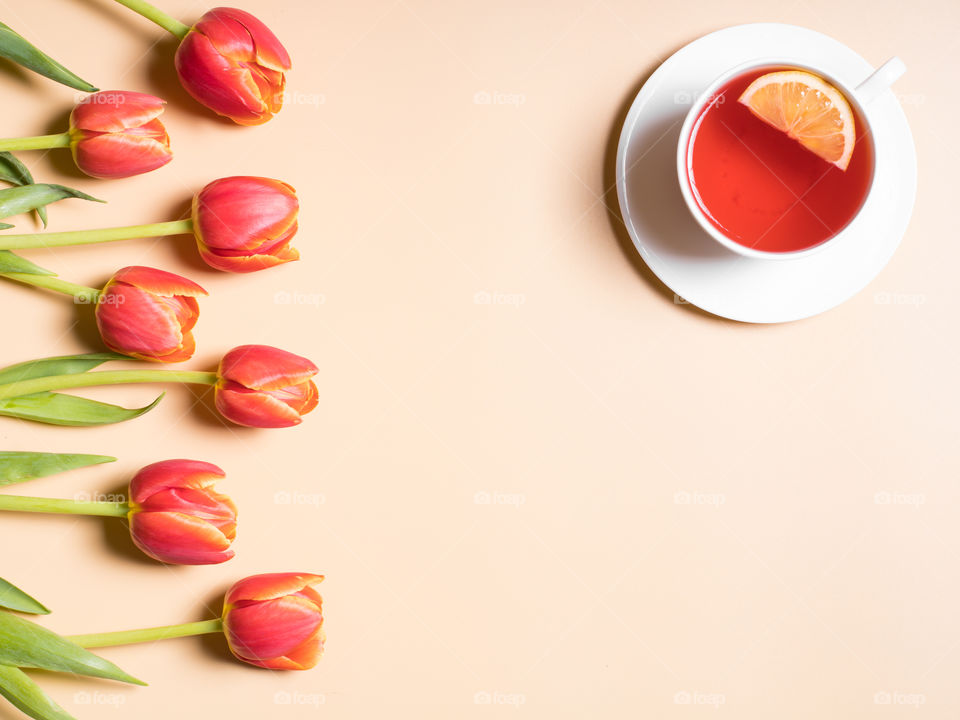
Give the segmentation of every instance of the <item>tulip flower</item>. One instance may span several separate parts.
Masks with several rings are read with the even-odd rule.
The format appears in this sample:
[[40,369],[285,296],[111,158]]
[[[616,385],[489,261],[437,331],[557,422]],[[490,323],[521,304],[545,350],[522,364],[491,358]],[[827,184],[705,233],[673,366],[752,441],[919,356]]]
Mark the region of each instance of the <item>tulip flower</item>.
[[236,535],[236,508],[229,498],[212,490],[213,483],[225,476],[220,468],[209,463],[189,460],[169,460],[152,464],[140,470],[130,482],[128,501],[98,501],[19,496],[0,494],[0,510],[114,517],[127,517],[133,543],[150,557],[163,563],[195,565],[221,563],[233,557],[234,553],[230,546]]
[[286,73],[291,67],[289,55],[274,34],[257,18],[242,10],[231,8],[216,8],[203,15],[184,37],[175,55],[175,65],[183,87],[201,104],[241,125],[257,125],[269,121],[282,107]]
[[221,270],[237,272],[248,272],[299,259],[299,253],[289,245],[297,230],[299,205],[294,188],[280,181],[257,177],[235,176],[212,181],[196,195],[193,202],[192,224],[203,259],[210,265]]
[[163,112],[164,101],[151,95],[130,92],[102,91],[84,98],[74,109],[70,118],[70,147],[77,166],[88,175],[100,178],[123,178],[151,171],[165,165],[172,159],[169,138],[163,125],[158,118]]
[[286,427],[299,424],[303,415],[314,409],[318,403],[318,389],[311,379],[319,369],[308,359],[272,347],[260,345],[247,345],[233,349],[224,356],[220,364],[215,400],[216,406],[222,415],[237,424],[254,427]]
[[199,310],[196,298],[208,294],[200,285],[178,275],[149,267],[131,266],[117,271],[101,290],[68,282],[55,277],[31,273],[3,273],[2,276],[23,283],[72,295],[76,302],[96,304],[95,317],[103,342],[110,350],[139,359],[158,362],[178,362],[191,358],[195,350],[195,342],[191,331],[197,322]]
[[247,663],[270,669],[303,670],[313,668],[322,656],[324,643],[322,597],[313,587],[324,580],[324,576],[305,573],[272,573],[252,576],[237,582],[226,594],[221,618],[174,625],[124,631],[68,636],[69,640],[85,648],[115,646],[220,632],[224,632],[230,649],[237,658]]
[[[298,425],[318,404],[318,389],[312,378],[320,371],[310,360],[273,347],[261,345],[245,345],[233,349],[224,356],[217,372],[142,369],[89,372],[95,367],[115,357],[94,354],[42,359],[0,370],[0,374],[23,378],[0,384],[0,414],[49,423],[95,425],[122,421],[146,412],[154,405],[136,411],[102,404],[93,409],[79,404],[86,399],[71,395],[69,405],[51,407],[51,396],[56,399],[55,391],[71,388],[121,384],[167,382],[213,386],[215,390],[215,405],[224,418],[238,425],[261,428],[274,428]],[[29,368],[28,372],[17,375],[18,368]]]
[[181,41],[175,56],[175,66],[183,87],[195,99],[218,114],[242,125],[258,125],[266,122],[282,108],[285,74],[291,67],[289,55],[275,35],[259,20],[248,12],[234,8],[218,7],[206,13],[191,28],[142,0],[116,0],[164,28]]
[[286,573],[254,575],[237,583],[227,592],[224,604],[222,619],[229,646],[234,655],[245,662],[270,669],[306,670],[314,667],[322,654],[324,641],[322,605],[322,596],[311,586],[322,581],[323,576]]
[[67,132],[52,135],[0,140],[0,151],[9,151],[69,147],[79,169],[92,177],[112,179],[128,177],[154,170],[168,163],[173,158],[167,133],[159,118],[165,103],[159,98],[141,93],[121,91],[101,91],[85,97],[70,114],[70,126]]
[[164,563],[183,564],[214,564],[229,560],[235,554],[230,546],[236,535],[236,508],[229,498],[214,491],[211,486],[226,475],[219,467],[205,462],[186,460],[169,460],[152,464],[140,470],[130,482],[129,519],[132,540],[145,554]]
[[194,234],[202,258],[212,267],[228,272],[247,273],[299,259],[299,253],[290,244],[298,228],[299,203],[294,188],[283,182],[269,178],[249,176],[235,176],[218,179],[208,184],[194,196],[191,219],[103,229],[14,235],[0,235],[0,250],[54,247],[109,242],[139,237],[151,237],[184,234]]
[[96,321],[105,345],[113,351],[141,359],[164,362],[177,362],[191,358],[195,349],[195,342],[191,331],[200,315],[196,297],[207,294],[203,288],[191,281],[172,273],[145,267],[133,266],[118,271],[100,292],[96,308]]

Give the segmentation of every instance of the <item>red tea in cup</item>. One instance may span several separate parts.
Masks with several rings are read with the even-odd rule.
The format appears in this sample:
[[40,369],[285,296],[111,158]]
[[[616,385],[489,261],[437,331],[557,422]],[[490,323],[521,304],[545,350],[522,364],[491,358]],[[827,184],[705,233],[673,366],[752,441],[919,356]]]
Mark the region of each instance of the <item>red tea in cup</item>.
[[746,71],[723,84],[704,105],[693,125],[686,148],[686,178],[695,201],[709,222],[728,239],[754,250],[773,253],[796,252],[814,247],[834,237],[857,215],[869,192],[874,170],[874,150],[868,127],[855,103],[850,103],[855,118],[854,149],[845,170],[822,158],[788,135],[758,117],[738,99],[753,81],[767,73],[795,69],[780,67],[762,67]]

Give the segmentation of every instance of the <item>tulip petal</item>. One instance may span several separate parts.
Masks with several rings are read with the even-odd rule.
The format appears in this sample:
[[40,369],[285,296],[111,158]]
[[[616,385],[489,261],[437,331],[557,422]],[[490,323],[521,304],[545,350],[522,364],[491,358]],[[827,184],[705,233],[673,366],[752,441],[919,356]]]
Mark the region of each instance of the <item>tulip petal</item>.
[[218,387],[215,392],[215,404],[220,414],[232,422],[239,425],[258,428],[278,428],[295,426],[303,422],[300,413],[282,401],[267,393],[248,389],[234,383]]
[[76,164],[86,174],[96,178],[109,179],[123,178],[151,171],[167,164],[173,158],[168,145],[154,137],[120,133],[86,136],[73,143],[71,147]]
[[300,415],[304,415],[310,412],[316,408],[319,402],[319,395],[317,386],[312,380],[300,386],[305,388],[305,395],[301,400],[299,407],[294,407]]
[[269,113],[274,114],[282,110],[283,100],[283,94],[285,87],[285,77],[282,73],[253,64],[246,67],[250,74],[250,80],[257,86],[259,95],[266,106]]
[[263,661],[279,658],[295,652],[304,644],[312,640],[322,625],[323,619],[321,611],[313,602],[298,596],[286,596],[279,598],[271,599],[233,607],[226,612],[224,619],[224,627],[231,649],[242,658]]
[[247,601],[259,601],[272,599],[309,590],[319,596],[312,587],[324,581],[324,576],[310,573],[267,573],[251,576],[239,581],[232,586],[225,597],[225,605],[230,606]]
[[196,346],[195,339],[192,333],[188,331],[183,333],[183,338],[180,347],[172,352],[163,354],[157,353],[146,355],[147,354],[127,353],[132,357],[147,361],[169,363],[178,363],[192,358],[196,350]]
[[207,462],[184,459],[171,459],[150,464],[141,469],[130,482],[130,496],[134,502],[141,504],[152,495],[167,489],[179,487],[204,489],[213,486],[217,481],[226,477],[225,473],[220,467]]
[[[216,49],[219,54],[239,63],[248,63],[256,60],[256,50],[252,35],[241,21],[239,16],[233,13],[227,8],[215,8],[203,15],[193,28],[195,32],[203,35]],[[242,15],[253,18],[249,13],[238,11]]]
[[245,176],[235,176],[213,181],[203,188],[194,199],[193,214],[195,232],[205,245],[217,251],[254,251],[267,255],[271,246],[289,242],[297,230],[297,217],[299,205],[295,189],[286,183],[268,178]]
[[222,271],[238,273],[250,273],[288,262],[299,260],[300,256],[297,250],[288,246],[282,247],[273,254],[239,255],[223,254],[212,250],[203,245],[199,245],[199,250],[202,257],[207,264],[214,268]]
[[321,626],[312,636],[286,655],[267,659],[245,657],[235,649],[230,648],[238,658],[254,666],[277,670],[308,670],[316,666],[323,654],[325,635]]
[[181,331],[185,334],[194,328],[199,317],[199,304],[195,298],[179,296],[168,297],[160,295],[155,295],[158,301],[166,305],[177,320],[181,327]]
[[230,118],[239,124],[254,125],[264,123],[272,117],[248,68],[238,65],[219,53],[209,39],[195,31],[190,31],[178,49],[175,58],[176,68],[182,84],[191,96],[219,114]]
[[236,8],[219,7],[211,10],[203,16],[196,26],[197,30],[207,36],[222,53],[242,62],[256,62],[275,71],[290,70],[291,64],[289,54],[272,31],[254,15]]
[[221,361],[219,373],[221,378],[238,383],[247,388],[258,390],[278,390],[288,386],[305,382],[320,372],[315,364],[308,359],[274,347],[262,345],[243,345],[230,350]]
[[161,512],[182,513],[205,521],[218,528],[230,540],[235,539],[237,508],[229,498],[210,489],[195,489],[183,487],[164,489],[148,497],[134,508],[134,512]]
[[148,94],[126,91],[102,91],[90,95],[81,100],[71,113],[70,127],[97,132],[118,133],[130,128],[135,128],[145,125],[162,114],[165,103],[162,99]]
[[287,653],[284,659],[290,663],[285,669],[300,670],[307,670],[316,666],[323,654],[325,637],[322,627],[311,638],[292,651]]
[[214,564],[224,562],[234,556],[234,551],[230,548],[231,540],[217,528],[205,520],[177,512],[136,512],[131,514],[130,523],[131,536],[134,542],[144,553],[162,562],[176,564]]
[[176,274],[154,268],[142,266],[130,266],[120,269],[112,279],[129,284],[156,295],[167,296],[181,295],[191,297],[205,296],[209,293],[198,284],[186,278]]

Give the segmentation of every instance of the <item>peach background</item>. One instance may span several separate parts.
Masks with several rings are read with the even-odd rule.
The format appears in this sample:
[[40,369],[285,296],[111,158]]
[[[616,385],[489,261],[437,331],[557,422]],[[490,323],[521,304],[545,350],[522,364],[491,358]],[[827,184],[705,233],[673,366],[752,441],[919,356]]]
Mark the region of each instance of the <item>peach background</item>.
[[[164,568],[139,558],[118,521],[5,514],[0,530],[3,572],[56,610],[44,622],[60,632],[86,632],[185,621],[214,615],[224,588],[246,574],[290,569],[326,573],[328,653],[313,672],[276,674],[234,663],[217,637],[102,651],[151,685],[149,689],[43,675],[42,684],[78,718],[263,717],[712,717],[763,718],[956,717],[960,703],[957,371],[956,90],[948,74],[958,63],[956,2],[636,2],[631,0],[244,2],[281,36],[294,58],[288,105],[272,123],[252,130],[220,122],[183,95],[171,70],[172,46],[160,30],[107,0],[1,0],[3,19],[100,87],[153,91],[171,102],[165,118],[178,157],[158,172],[117,183],[79,177],[65,152],[23,154],[39,180],[71,184],[109,200],[108,207],[67,200],[50,208],[52,231],[176,218],[203,183],[228,174],[267,174],[293,183],[302,197],[301,262],[254,276],[231,276],[204,269],[187,237],[26,254],[74,281],[99,284],[121,265],[148,264],[187,274],[207,287],[192,369],[212,368],[223,351],[242,342],[270,343],[309,356],[321,366],[321,407],[295,430],[253,431],[223,427],[195,394],[172,387],[159,409],[132,423],[101,429],[60,429],[0,418],[2,448],[115,453],[120,462],[24,485],[13,492],[58,496],[120,491],[131,473],[148,462],[181,455],[220,463],[242,514],[237,559],[217,567]],[[619,222],[610,169],[621,120],[642,79],[675,49],[710,30],[747,21],[787,21],[831,33],[877,64],[897,52],[910,70],[897,85],[919,149],[920,191],[910,232],[886,271],[852,301],[815,319],[772,327],[740,325],[679,305],[640,263]],[[87,310],[57,296],[5,283],[3,363],[99,348]],[[3,64],[4,137],[61,130],[75,93]],[[142,405],[155,387],[89,390],[89,396]],[[163,0],[165,9],[189,22],[206,8],[202,2]],[[477,92],[518,95],[516,105],[474,103]],[[495,293],[496,303],[476,304],[477,292]]]

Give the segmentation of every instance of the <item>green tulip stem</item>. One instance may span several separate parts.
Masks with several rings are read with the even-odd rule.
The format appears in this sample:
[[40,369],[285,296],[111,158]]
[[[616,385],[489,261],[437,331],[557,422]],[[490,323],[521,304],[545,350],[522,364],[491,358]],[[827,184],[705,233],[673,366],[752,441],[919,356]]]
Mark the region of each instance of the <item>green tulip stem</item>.
[[190,27],[143,0],[116,0],[119,4],[123,5],[158,25],[180,39],[186,36],[190,29]]
[[27,379],[0,385],[0,400],[15,397],[44,392],[83,387],[138,383],[173,382],[188,384],[215,385],[218,379],[217,372],[136,369],[130,370],[102,371],[57,375]]
[[67,147],[70,145],[70,134],[67,132],[57,134],[17,138],[4,139],[0,139],[0,151],[14,151],[44,149]]
[[184,219],[172,221],[148,224],[90,230],[21,234],[8,234],[0,235],[0,249],[21,249],[44,248],[102,243],[130,239],[185,234],[193,234],[193,219]]
[[130,510],[128,502],[84,501],[54,498],[32,497],[0,494],[0,511],[10,511],[82,515],[117,517],[125,517]]
[[133,630],[68,636],[69,640],[85,648],[93,648],[152,642],[159,640],[215,633],[223,631],[222,619],[218,618],[210,620]]
[[94,303],[99,299],[100,291],[94,288],[69,282],[53,276],[25,273],[0,273],[0,277],[4,277],[22,283],[67,294],[84,303]]

